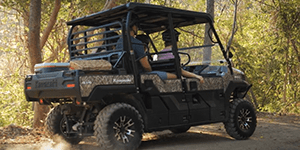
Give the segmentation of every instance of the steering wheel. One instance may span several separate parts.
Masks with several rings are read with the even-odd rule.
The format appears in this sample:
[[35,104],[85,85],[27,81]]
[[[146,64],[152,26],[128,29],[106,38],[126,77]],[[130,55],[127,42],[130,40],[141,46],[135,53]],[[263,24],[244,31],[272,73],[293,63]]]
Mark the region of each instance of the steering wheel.
[[190,63],[191,59],[190,55],[188,53],[182,52],[178,52],[178,54],[182,54],[187,56],[188,57],[188,61],[184,64],[183,63],[181,67],[185,67],[186,65]]

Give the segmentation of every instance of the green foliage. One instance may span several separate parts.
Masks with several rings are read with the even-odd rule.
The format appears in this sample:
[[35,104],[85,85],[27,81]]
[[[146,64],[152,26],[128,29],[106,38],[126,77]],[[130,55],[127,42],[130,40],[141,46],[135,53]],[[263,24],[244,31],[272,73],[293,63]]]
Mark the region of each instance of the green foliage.
[[[27,102],[24,95],[23,88],[23,82],[25,74],[28,74],[27,59],[26,55],[27,55],[24,45],[23,37],[20,36],[23,35],[22,22],[19,18],[20,13],[14,10],[15,8],[11,9],[0,7],[1,11],[7,13],[2,13],[0,19],[2,19],[0,29],[1,33],[0,40],[0,106],[1,110],[0,121],[0,126],[4,126],[13,123],[17,123],[15,124],[30,126],[32,121],[33,116],[33,112],[31,109],[32,104]],[[1,18],[5,18],[5,22],[2,22],[4,20]]]
[[[9,52],[11,53],[2,54],[3,59],[1,59],[1,63],[5,63],[6,66],[1,66],[0,79],[0,105],[1,111],[0,122],[0,126],[5,126],[14,123],[19,125],[30,126],[32,125],[33,112],[31,109],[32,104],[27,102],[25,99],[23,88],[24,88],[24,73],[19,69],[16,67],[20,67],[15,64],[10,64],[8,63],[13,61],[17,62],[21,62],[14,56],[18,53],[13,52]],[[12,68],[15,70],[4,69],[5,67]]]
[[299,106],[300,100],[299,95],[299,75],[299,61],[298,59],[299,55],[297,51],[300,45],[298,41],[300,40],[299,35],[299,15],[300,11],[299,6],[299,1],[265,1],[265,3],[254,1],[250,1],[240,4],[239,21],[239,30],[237,33],[232,47],[235,52],[235,56],[236,67],[244,71],[248,77],[249,81],[254,85],[252,89],[256,95],[258,103],[263,111],[278,112],[290,112],[299,113]]

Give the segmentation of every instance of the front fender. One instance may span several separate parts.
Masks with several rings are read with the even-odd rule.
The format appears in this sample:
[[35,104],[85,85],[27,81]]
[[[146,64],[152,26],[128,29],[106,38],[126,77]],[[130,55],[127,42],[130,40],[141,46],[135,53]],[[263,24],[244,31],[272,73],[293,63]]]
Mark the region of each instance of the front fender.
[[230,81],[226,89],[225,93],[225,97],[226,99],[230,99],[231,96],[233,96],[233,98],[244,98],[246,95],[248,91],[252,86],[253,85],[246,82],[247,81],[239,80],[234,80]]

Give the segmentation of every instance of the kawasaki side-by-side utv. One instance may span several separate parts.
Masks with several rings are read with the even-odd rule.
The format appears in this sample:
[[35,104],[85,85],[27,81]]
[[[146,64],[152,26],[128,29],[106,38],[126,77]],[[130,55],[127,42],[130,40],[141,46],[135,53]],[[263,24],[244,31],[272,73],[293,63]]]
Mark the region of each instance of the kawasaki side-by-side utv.
[[[256,126],[256,117],[255,110],[251,102],[243,99],[252,85],[245,81],[244,73],[232,67],[231,62],[232,53],[224,49],[213,25],[213,18],[207,13],[183,10],[154,5],[137,3],[129,3],[73,20],[66,23],[71,27],[67,39],[70,58],[69,63],[44,63],[35,65],[35,74],[26,76],[24,89],[27,101],[38,102],[42,105],[52,105],[53,107],[46,119],[46,127],[50,133],[61,135],[68,143],[77,144],[86,136],[95,136],[101,149],[130,150],[137,149],[140,145],[143,133],[156,131],[169,130],[175,133],[186,132],[192,126],[223,122],[227,133],[235,139],[247,139],[254,133]],[[178,78],[164,80],[157,74],[139,70],[140,60],[146,57],[153,70],[174,73]],[[151,39],[149,45],[140,42],[135,43],[129,32],[134,24],[138,27],[137,37],[141,34]],[[170,31],[172,50],[165,52],[160,51],[164,47],[161,36],[164,31]],[[204,77],[204,84],[197,78],[182,77],[182,69]],[[133,47],[140,44],[145,48],[145,55],[138,58]],[[171,53],[174,57],[167,59],[155,59],[161,54]],[[210,44],[204,44],[205,33],[209,33]],[[175,30],[180,32],[178,43],[175,35]],[[210,26],[208,32],[204,32],[206,24]]]

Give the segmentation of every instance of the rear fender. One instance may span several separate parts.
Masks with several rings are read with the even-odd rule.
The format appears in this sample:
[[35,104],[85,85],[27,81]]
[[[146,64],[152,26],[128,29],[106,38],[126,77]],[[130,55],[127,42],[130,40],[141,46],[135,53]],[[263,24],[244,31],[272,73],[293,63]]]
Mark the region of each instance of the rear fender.
[[108,95],[112,95],[120,93],[136,93],[136,89],[135,85],[111,85],[107,86],[97,86],[93,89],[91,93],[87,99],[87,102],[97,102],[102,99]]
[[124,103],[128,104],[132,106],[138,110],[142,117],[144,122],[144,126],[145,130],[147,130],[147,126],[148,122],[146,121],[148,121],[146,113],[146,107],[143,100],[144,98],[141,94],[137,93],[131,94],[123,94],[118,93],[114,94],[107,95],[100,101],[102,102],[106,105],[105,106],[110,104],[117,103]]

